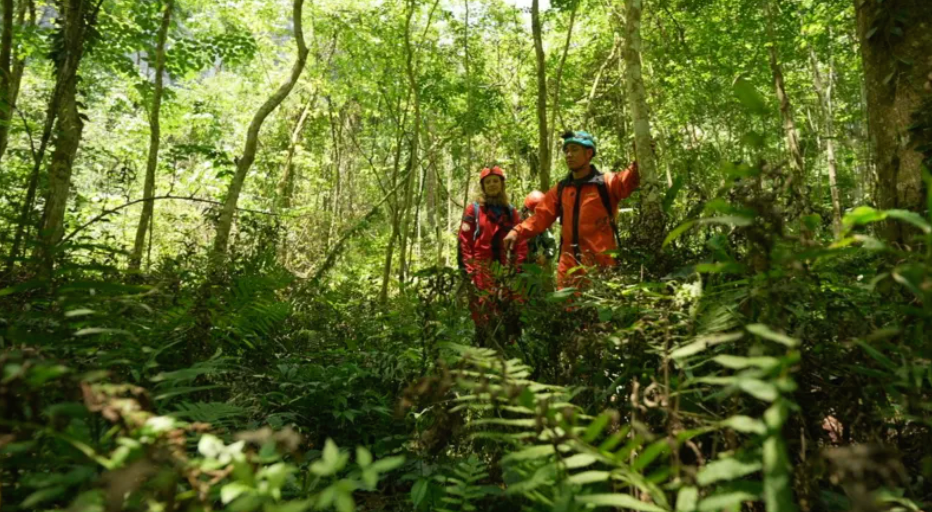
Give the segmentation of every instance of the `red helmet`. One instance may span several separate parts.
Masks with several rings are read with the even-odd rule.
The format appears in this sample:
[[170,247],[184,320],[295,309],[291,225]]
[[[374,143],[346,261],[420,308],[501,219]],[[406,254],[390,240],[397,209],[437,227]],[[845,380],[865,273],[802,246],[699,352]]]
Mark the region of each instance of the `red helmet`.
[[494,167],[482,169],[480,176],[480,183],[487,177],[491,175],[496,175],[500,177],[504,181],[506,178],[504,171],[498,166],[494,166]]
[[539,203],[544,199],[545,195],[541,191],[534,190],[527,195],[524,201],[524,208],[531,211],[535,210]]

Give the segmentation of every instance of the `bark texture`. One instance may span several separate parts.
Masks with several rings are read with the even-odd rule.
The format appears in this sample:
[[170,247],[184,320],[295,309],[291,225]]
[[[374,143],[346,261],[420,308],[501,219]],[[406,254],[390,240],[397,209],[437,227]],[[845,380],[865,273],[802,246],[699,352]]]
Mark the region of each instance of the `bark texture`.
[[531,9],[532,17],[532,29],[535,51],[537,70],[537,103],[539,160],[539,181],[541,191],[550,189],[551,152],[547,113],[547,99],[546,64],[542,41],[542,29],[540,17],[539,0],[533,0]]
[[795,122],[792,104],[786,92],[784,77],[777,53],[777,39],[774,27],[772,0],[767,0],[765,4],[767,15],[767,29],[770,42],[769,51],[769,61],[776,93],[779,103],[787,149],[790,155],[791,167],[792,172],[789,178],[789,187],[790,199],[797,214],[808,210],[808,196],[805,192],[805,164],[800,145],[798,132]]
[[163,91],[163,77],[165,66],[165,48],[175,0],[166,0],[162,20],[157,37],[155,72],[155,79],[150,117],[150,137],[143,197],[144,201],[137,229],[129,264],[130,270],[139,270],[147,234],[154,210],[154,201],[146,200],[154,196],[155,190],[155,182],[160,144],[160,114]]
[[[572,8],[565,41],[564,46],[554,82],[554,89],[552,111],[548,129],[552,131],[556,131],[557,122],[560,118],[560,108],[562,80],[564,69],[570,46],[578,8],[580,2],[575,2]],[[552,144],[554,142],[550,132],[547,132],[547,140]],[[551,160],[551,164],[548,169],[553,169],[553,164]],[[550,150],[552,160],[554,151]],[[542,189],[547,191],[547,188]]]
[[641,177],[640,214],[639,226],[635,235],[638,245],[647,250],[658,250],[662,242],[665,225],[662,204],[661,186],[658,179],[656,158],[652,146],[651,124],[647,101],[647,95],[642,73],[641,56],[642,47],[641,32],[641,23],[643,0],[626,0],[625,55],[628,97],[636,144],[635,150]]
[[[865,76],[868,122],[877,177],[874,198],[878,208],[920,210],[923,204],[925,193],[921,172],[923,156],[911,141],[908,129],[912,122],[912,115],[932,93],[924,88],[932,69],[932,2],[925,0],[898,0],[881,2],[877,0],[855,0],[858,33]],[[902,242],[909,236],[901,224],[891,222],[885,226],[883,235],[890,241]]]
[[84,54],[84,42],[87,29],[95,13],[88,12],[92,4],[86,0],[65,0],[60,3],[61,28],[64,43],[55,57],[57,73],[56,79],[57,113],[57,135],[49,169],[49,187],[40,235],[44,269],[50,271],[56,244],[62,239],[64,228],[64,219],[71,182],[73,167],[83,130],[83,121],[79,114],[77,103],[77,76],[79,66]]
[[823,79],[819,63],[814,51],[810,49],[811,64],[813,69],[814,87],[818,95],[822,112],[824,137],[829,175],[829,182],[832,205],[833,226],[836,234],[841,226],[841,203],[837,180],[838,171],[835,150],[834,112],[832,100],[832,79],[833,71],[830,63],[829,68],[828,82]]
[[239,196],[248,173],[255,159],[258,143],[259,132],[264,121],[284,100],[291,92],[303,71],[309,51],[305,41],[302,24],[303,0],[293,0],[293,16],[294,34],[297,46],[297,55],[289,77],[263,104],[255,114],[249,126],[242,156],[237,160],[236,171],[228,189],[224,204],[217,222],[217,231],[214,241],[211,258],[212,265],[216,266],[224,260],[227,253],[229,238]]

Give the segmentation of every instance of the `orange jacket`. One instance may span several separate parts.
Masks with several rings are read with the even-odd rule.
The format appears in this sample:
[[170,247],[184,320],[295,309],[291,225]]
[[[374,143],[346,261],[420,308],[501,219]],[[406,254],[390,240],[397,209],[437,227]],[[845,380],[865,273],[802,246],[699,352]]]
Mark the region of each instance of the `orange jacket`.
[[[566,275],[569,270],[580,265],[588,266],[597,265],[604,267],[614,265],[614,258],[603,253],[617,248],[611,221],[617,214],[619,202],[627,197],[639,186],[639,175],[636,162],[623,172],[601,174],[592,166],[593,171],[588,177],[574,181],[570,175],[564,183],[560,204],[562,211],[561,243],[558,270],[558,284],[560,288],[576,285],[575,279],[568,280]],[[559,217],[557,193],[559,184],[550,189],[535,210],[535,214],[514,228],[519,243],[539,234],[550,227]],[[606,211],[597,186],[592,179],[604,179],[612,211]],[[584,272],[575,271],[572,278]],[[578,252],[581,257],[581,262],[575,257]]]

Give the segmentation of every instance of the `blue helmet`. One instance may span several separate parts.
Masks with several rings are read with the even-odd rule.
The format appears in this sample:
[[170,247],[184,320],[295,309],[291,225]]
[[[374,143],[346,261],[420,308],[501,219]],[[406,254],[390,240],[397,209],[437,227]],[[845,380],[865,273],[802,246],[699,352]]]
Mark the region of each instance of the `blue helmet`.
[[563,139],[563,146],[564,150],[568,144],[573,143],[581,145],[581,146],[593,149],[593,157],[597,153],[596,144],[592,135],[584,131],[566,131],[561,136]]

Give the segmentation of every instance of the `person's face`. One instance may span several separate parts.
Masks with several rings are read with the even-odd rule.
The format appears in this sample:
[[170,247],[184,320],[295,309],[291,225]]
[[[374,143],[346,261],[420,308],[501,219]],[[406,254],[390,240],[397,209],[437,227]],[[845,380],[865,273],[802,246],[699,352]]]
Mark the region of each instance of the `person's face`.
[[486,195],[492,197],[496,197],[501,194],[504,186],[504,183],[500,176],[492,175],[485,178],[482,183],[483,189]]
[[563,149],[565,160],[568,168],[572,171],[583,169],[588,164],[591,159],[591,149],[585,147],[575,143],[569,143]]

